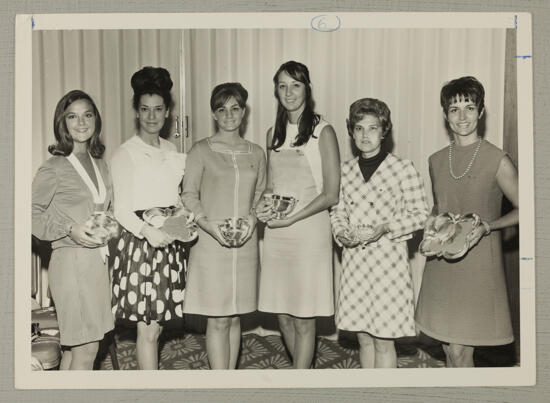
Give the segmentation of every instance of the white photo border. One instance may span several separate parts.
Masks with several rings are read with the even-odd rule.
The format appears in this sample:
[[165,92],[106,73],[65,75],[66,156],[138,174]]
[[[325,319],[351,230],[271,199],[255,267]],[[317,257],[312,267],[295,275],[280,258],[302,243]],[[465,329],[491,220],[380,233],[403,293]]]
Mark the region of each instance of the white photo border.
[[[166,389],[263,388],[370,387],[483,386],[534,386],[536,379],[535,279],[535,262],[533,126],[532,18],[530,13],[363,13],[308,12],[304,13],[234,13],[138,14],[68,14],[16,15],[15,100],[15,217],[14,240],[15,304],[15,387],[23,389]],[[521,363],[519,367],[503,368],[487,368],[357,369],[196,371],[190,370],[142,371],[30,371],[31,356],[29,328],[31,304],[28,295],[30,281],[31,199],[32,166],[28,158],[32,143],[32,106],[29,101],[32,97],[32,30],[99,29],[186,29],[209,28],[309,28],[328,31],[341,28],[515,28],[517,32],[517,83],[518,129],[522,139],[518,143],[521,235],[520,240],[520,309]]]

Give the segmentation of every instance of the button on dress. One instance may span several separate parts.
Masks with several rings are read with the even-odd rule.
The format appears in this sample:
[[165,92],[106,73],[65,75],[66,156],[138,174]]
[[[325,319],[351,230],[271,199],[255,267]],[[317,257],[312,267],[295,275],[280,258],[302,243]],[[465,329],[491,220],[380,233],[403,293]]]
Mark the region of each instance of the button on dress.
[[342,270],[339,295],[335,317],[336,326],[342,330],[366,332],[376,337],[387,338],[395,338],[415,335],[414,314],[414,296],[408,256],[407,239],[411,238],[411,234],[422,227],[428,215],[426,198],[423,184],[420,176],[410,161],[389,154],[366,183],[356,158],[343,164],[339,203],[333,209],[331,213],[334,235],[351,226],[364,225],[375,226],[387,223],[390,231],[375,242],[369,243],[366,247],[344,248],[342,254]]

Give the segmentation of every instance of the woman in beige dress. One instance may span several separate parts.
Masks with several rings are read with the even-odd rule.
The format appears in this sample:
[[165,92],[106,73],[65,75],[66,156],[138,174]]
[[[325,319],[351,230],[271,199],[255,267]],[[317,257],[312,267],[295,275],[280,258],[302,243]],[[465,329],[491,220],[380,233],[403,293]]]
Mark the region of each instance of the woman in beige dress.
[[314,112],[309,72],[306,66],[293,60],[281,65],[274,77],[275,95],[278,101],[277,119],[274,126],[267,131],[268,164],[267,187],[266,192],[295,197],[298,201],[293,211],[288,217],[277,220],[269,213],[266,205],[259,206],[258,217],[268,223],[265,234],[260,285],[259,311],[276,313],[284,340],[292,358],[294,368],[310,368],[315,346],[315,332],[316,317],[334,315],[333,288],[332,239],[328,208],[338,202],[340,173],[339,152],[336,135],[331,125]]
[[48,272],[50,288],[57,313],[61,342],[64,352],[59,369],[82,370],[91,370],[98,350],[98,343],[114,326],[110,308],[110,289],[107,262],[107,247],[92,234],[85,223],[93,212],[109,210],[112,201],[111,184],[107,165],[102,158],[105,148],[100,140],[101,120],[98,110],[90,96],[79,90],[72,90],[59,101],[55,111],[54,128],[56,143],[47,149],[53,156],[43,163],[36,174],[32,186],[32,234],[42,240],[51,241],[53,249]]
[[[212,93],[210,104],[217,130],[215,134],[196,143],[189,152],[182,197],[184,205],[194,213],[199,227],[198,243],[191,248],[187,291],[184,306],[185,313],[207,315],[206,346],[211,369],[235,369],[238,358],[241,334],[240,315],[255,311],[257,307],[257,279],[259,263],[257,234],[255,230],[256,220],[253,210],[265,187],[265,154],[261,147],[242,138],[240,134],[240,127],[246,112],[247,91],[238,83],[225,83],[215,87]],[[217,226],[226,219],[234,217],[245,218],[251,226],[241,246],[231,248]]]

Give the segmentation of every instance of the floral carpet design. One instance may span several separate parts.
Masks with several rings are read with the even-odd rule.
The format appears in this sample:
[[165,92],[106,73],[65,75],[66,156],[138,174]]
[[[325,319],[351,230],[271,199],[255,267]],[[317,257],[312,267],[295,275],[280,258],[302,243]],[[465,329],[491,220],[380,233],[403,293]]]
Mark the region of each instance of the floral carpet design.
[[[204,334],[173,332],[166,333],[160,343],[160,355],[159,366],[161,370],[192,370],[209,369],[208,361],[205,347],[205,338]],[[246,334],[242,336],[241,350],[238,363],[238,369],[286,369],[291,368],[291,362],[280,336],[272,335],[262,337],[256,334]],[[313,368],[319,369],[330,368],[360,368],[358,346],[355,340],[348,339],[332,340],[318,337]],[[398,362],[398,368],[414,368],[445,367],[444,362],[412,344],[397,344]],[[117,330],[116,337],[117,351],[117,356],[121,370],[128,370],[137,369],[135,345],[135,331],[127,329],[121,331]],[[99,366],[100,370],[109,370],[113,368],[109,354],[102,354]]]

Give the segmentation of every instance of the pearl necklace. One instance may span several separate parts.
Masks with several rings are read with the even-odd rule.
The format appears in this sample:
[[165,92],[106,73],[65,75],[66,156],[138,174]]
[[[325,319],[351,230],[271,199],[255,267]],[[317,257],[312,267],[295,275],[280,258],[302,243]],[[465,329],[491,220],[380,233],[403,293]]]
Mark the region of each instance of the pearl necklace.
[[455,141],[452,141],[449,146],[449,152],[448,156],[449,160],[449,170],[450,174],[455,180],[459,180],[465,176],[470,170],[476,158],[483,140],[484,139],[480,138],[477,146],[471,160],[470,161],[465,171],[465,172],[458,176],[455,175],[453,171],[452,164],[452,154],[453,146],[455,143]]

